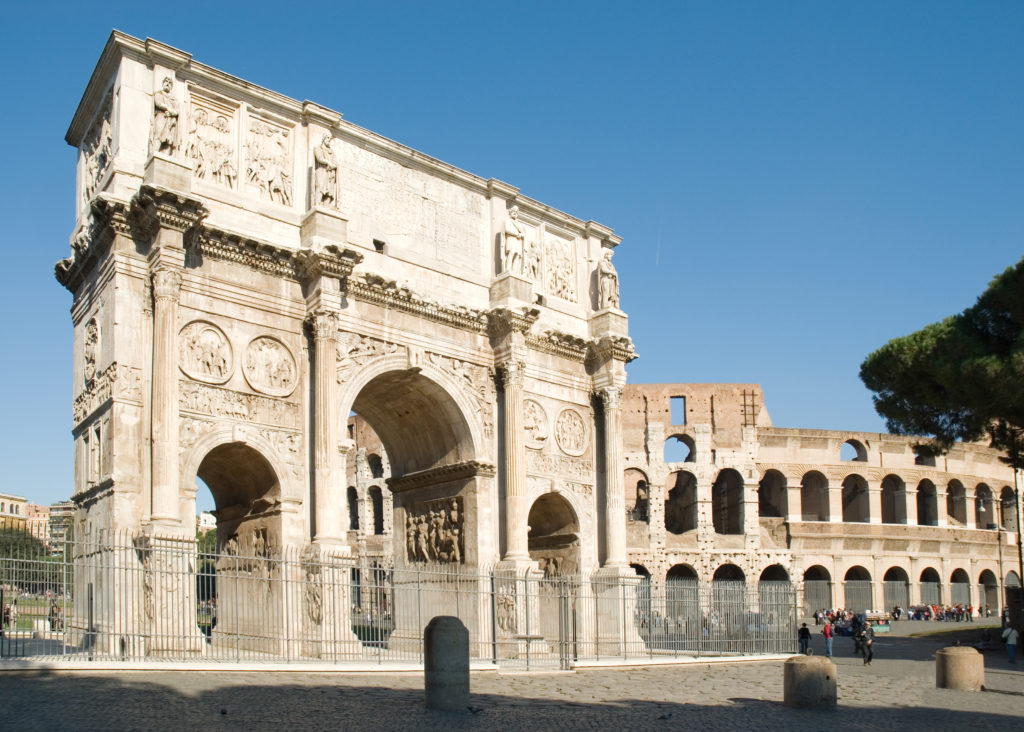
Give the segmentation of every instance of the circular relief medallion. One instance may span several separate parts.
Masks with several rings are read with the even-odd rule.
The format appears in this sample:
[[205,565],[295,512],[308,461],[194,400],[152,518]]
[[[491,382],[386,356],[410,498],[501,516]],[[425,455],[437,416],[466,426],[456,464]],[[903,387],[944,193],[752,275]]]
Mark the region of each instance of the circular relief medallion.
[[193,321],[181,329],[179,338],[180,350],[180,370],[195,381],[217,384],[226,383],[233,372],[233,353],[227,337],[217,326],[205,321]]
[[297,383],[297,370],[295,360],[287,348],[280,341],[268,336],[261,336],[252,340],[247,348],[243,364],[243,372],[248,383],[255,390],[271,396],[284,397],[292,393]]
[[558,445],[567,455],[580,456],[586,451],[588,439],[585,422],[579,413],[573,409],[564,409],[558,416],[555,426],[555,434]]
[[523,403],[523,428],[526,438],[527,447],[539,449],[546,443],[549,433],[548,421],[547,416],[543,408],[538,402],[531,399],[525,399]]

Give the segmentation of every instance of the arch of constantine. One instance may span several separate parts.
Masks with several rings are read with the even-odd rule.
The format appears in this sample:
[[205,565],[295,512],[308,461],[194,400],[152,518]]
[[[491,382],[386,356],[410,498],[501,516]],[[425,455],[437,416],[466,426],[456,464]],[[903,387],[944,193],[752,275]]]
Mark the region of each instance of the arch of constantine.
[[[479,178],[343,120],[341,114],[308,101],[295,101],[204,65],[178,49],[112,33],[66,135],[79,154],[72,256],[56,264],[56,277],[73,295],[76,536],[99,542],[130,535],[134,551],[113,560],[138,573],[135,588],[98,588],[139,598],[97,619],[126,629],[119,638],[146,636],[149,648],[202,648],[185,606],[195,602],[194,561],[174,548],[194,546],[197,479],[208,487],[216,504],[218,569],[265,580],[262,590],[219,592],[222,603],[253,604],[276,623],[293,607],[304,638],[347,623],[360,591],[333,606],[309,586],[315,573],[348,573],[349,561],[371,559],[377,568],[507,572],[510,577],[590,576],[621,592],[643,574],[657,586],[671,579],[796,582],[820,605],[883,606],[883,599],[993,602],[988,590],[1006,577],[996,553],[1013,554],[1010,534],[991,530],[1014,475],[986,447],[961,446],[935,466],[917,464],[907,437],[772,428],[759,388],[751,385],[625,385],[625,364],[635,357],[611,256],[620,241],[607,227],[562,213],[497,180]],[[518,647],[538,639],[523,628],[542,615],[514,583],[493,618],[480,609],[479,623]],[[619,640],[633,636],[634,601],[598,602],[599,624]],[[286,552],[326,562],[301,564],[306,587],[295,596],[265,568]],[[689,457],[665,459],[666,439],[687,446]],[[224,617],[219,631],[259,621]],[[684,399],[683,421],[673,420],[670,403]],[[856,459],[839,460],[845,442]],[[832,591],[845,582],[847,601]]]

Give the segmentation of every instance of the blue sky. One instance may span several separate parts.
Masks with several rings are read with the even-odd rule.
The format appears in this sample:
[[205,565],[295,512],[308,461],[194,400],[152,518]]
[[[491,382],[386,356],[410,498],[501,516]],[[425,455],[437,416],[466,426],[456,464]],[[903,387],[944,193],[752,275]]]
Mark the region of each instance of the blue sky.
[[67,255],[73,219],[74,152],[62,138],[111,28],[163,41],[193,54],[197,60],[277,91],[336,109],[348,120],[487,178],[496,177],[565,212],[609,225],[624,239],[615,256],[639,358],[628,368],[631,382],[755,381],[763,386],[771,416],[777,426],[862,430],[884,429],[856,375],[862,358],[886,341],[969,306],[994,275],[1024,255],[1024,2],[862,2],[480,3],[439,1],[428,3],[200,3],[10,4],[0,34],[4,68],[0,132],[6,144],[0,183],[4,263],[0,284],[5,352],[0,368],[5,409],[0,446],[8,491],[45,503],[68,496],[71,488],[71,297],[52,279],[53,262]]

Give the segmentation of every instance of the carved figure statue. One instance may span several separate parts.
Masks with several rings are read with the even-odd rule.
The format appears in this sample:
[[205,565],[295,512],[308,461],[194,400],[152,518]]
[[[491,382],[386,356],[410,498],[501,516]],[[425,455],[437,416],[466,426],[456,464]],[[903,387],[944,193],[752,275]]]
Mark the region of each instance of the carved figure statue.
[[532,239],[525,243],[524,270],[524,276],[533,281],[539,281],[540,277],[541,263],[540,244],[536,241]]
[[600,294],[600,308],[619,308],[619,283],[617,273],[611,261],[612,251],[606,250],[598,266]]
[[451,562],[461,564],[464,560],[463,518],[460,500],[454,497],[442,505],[434,502],[409,508],[406,519],[406,548],[409,561],[416,562]]
[[503,272],[510,272],[521,275],[523,271],[524,245],[525,237],[522,225],[517,221],[519,210],[514,204],[508,211],[503,240],[503,251],[504,257]]
[[335,154],[331,146],[332,138],[331,134],[325,133],[322,138],[320,143],[314,150],[314,159],[315,163],[313,201],[313,205],[326,205],[333,208],[337,208],[337,162]]
[[170,77],[165,77],[162,82],[161,91],[157,91],[154,95],[153,143],[152,147],[153,151],[167,154],[173,156],[179,147],[178,138],[178,126],[179,108],[178,103],[172,93],[173,81]]

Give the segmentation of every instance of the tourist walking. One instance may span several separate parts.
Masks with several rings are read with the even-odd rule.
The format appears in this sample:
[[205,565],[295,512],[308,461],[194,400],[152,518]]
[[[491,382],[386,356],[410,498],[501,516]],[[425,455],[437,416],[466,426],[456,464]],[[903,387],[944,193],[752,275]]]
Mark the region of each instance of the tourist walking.
[[806,623],[803,623],[798,632],[798,636],[800,653],[805,655],[808,653],[811,636],[810,631]]
[[1007,626],[1001,634],[1006,646],[1010,664],[1016,664],[1016,649],[1019,638],[1019,632],[1017,628],[1012,626]]
[[825,657],[832,658],[833,631],[833,627],[830,621],[826,620],[822,631],[825,641]]
[[860,649],[863,655],[863,661],[864,665],[870,665],[873,658],[873,648],[874,632],[870,623],[866,623],[859,629],[858,640]]

